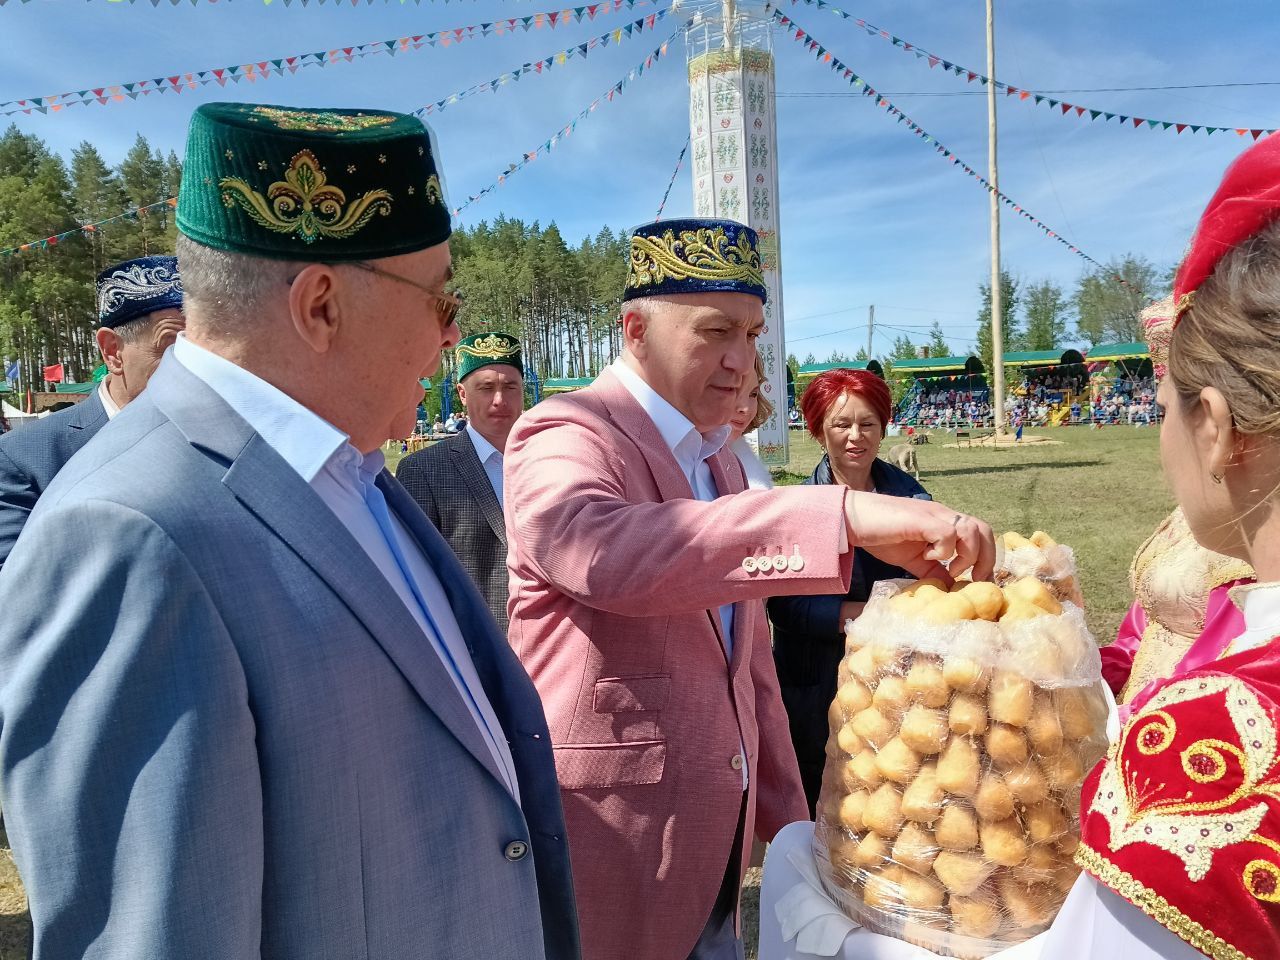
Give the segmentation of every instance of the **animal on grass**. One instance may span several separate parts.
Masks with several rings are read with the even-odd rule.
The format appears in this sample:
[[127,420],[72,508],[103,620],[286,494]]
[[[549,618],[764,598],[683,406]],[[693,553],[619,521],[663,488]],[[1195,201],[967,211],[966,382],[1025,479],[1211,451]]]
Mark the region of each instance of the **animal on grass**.
[[916,450],[912,445],[900,444],[892,447],[888,452],[889,462],[900,469],[910,473],[918,480],[919,475]]

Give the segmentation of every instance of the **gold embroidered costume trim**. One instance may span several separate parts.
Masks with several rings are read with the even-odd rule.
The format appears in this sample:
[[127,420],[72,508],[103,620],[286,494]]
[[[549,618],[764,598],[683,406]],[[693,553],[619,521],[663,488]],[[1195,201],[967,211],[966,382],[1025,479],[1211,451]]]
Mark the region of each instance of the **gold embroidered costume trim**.
[[327,177],[314,154],[305,148],[294,156],[284,174],[284,180],[273,182],[267,189],[265,197],[240,177],[224,177],[219,182],[224,204],[229,208],[239,205],[260,226],[277,233],[296,234],[309,244],[322,237],[345,238],[354,235],[376,214],[387,215],[391,208],[392,195],[384,189],[368,191],[348,206],[345,191],[327,183]]
[[685,280],[745,282],[764,287],[760,255],[751,245],[745,232],[740,233],[735,241],[730,241],[724,227],[680,231],[678,237],[673,230],[667,230],[659,237],[633,236],[631,240],[628,288],[639,288],[658,285],[668,280],[680,281]]
[[497,334],[492,334],[481,338],[468,345],[460,344],[455,348],[457,353],[488,360],[508,358],[514,356],[518,353],[518,345],[513,345],[508,339]]
[[1195,290],[1191,290],[1179,297],[1175,308],[1174,317],[1174,324],[1178,323],[1182,316],[1193,304],[1196,292]]
[[1262,960],[1250,957],[1185,914],[1159,894],[1125,871],[1113,865],[1094,850],[1082,843],[1075,853],[1076,864],[1163,926],[1203,953],[1215,960]]
[[347,114],[330,111],[316,111],[282,110],[268,106],[260,106],[253,109],[253,114],[269,120],[281,129],[295,131],[324,132],[343,132],[365,130],[393,123],[398,118],[388,115]]
[[443,195],[441,185],[437,174],[432,174],[428,179],[426,183],[426,191],[425,195],[428,202],[443,205]]

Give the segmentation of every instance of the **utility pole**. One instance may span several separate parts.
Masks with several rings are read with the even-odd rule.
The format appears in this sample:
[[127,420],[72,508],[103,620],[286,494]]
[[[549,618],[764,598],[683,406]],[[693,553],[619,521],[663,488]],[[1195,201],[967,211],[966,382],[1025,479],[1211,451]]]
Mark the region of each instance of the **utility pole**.
[[869,361],[873,356],[873,341],[875,321],[875,304],[869,306],[868,336],[866,353]]
[[1002,320],[1003,316],[1000,249],[1000,206],[997,156],[997,119],[995,75],[994,0],[986,0],[987,62],[988,136],[989,181],[992,187],[990,194],[992,369],[989,373],[992,388],[993,420],[997,439],[1005,434],[1003,347]]

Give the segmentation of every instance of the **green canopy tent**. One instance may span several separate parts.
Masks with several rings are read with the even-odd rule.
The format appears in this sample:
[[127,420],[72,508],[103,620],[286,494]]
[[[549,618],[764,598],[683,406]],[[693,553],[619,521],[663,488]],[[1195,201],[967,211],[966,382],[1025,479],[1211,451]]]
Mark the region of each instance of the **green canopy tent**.
[[1110,363],[1114,364],[1124,377],[1131,379],[1147,378],[1154,376],[1154,369],[1147,344],[1142,342],[1130,342],[1098,345],[1088,350],[1086,358],[1091,369],[1098,369],[1093,365]]

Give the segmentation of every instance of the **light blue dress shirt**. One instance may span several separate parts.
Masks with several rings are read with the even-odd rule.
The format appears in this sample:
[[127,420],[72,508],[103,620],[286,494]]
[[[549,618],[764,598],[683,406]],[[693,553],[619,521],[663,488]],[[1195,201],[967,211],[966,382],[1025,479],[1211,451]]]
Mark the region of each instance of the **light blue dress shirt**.
[[507,739],[484,690],[443,587],[418,544],[397,517],[390,513],[374,484],[385,463],[380,450],[363,456],[341,431],[270,384],[237,365],[190,342],[183,334],[173,346],[174,358],[218,394],[240,416],[307,482],[360,544],[403,603],[446,668],[486,742],[510,792],[519,803],[519,786]]
[[503,454],[468,423],[466,428],[483,468],[500,505],[503,505]]

